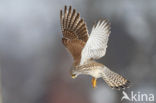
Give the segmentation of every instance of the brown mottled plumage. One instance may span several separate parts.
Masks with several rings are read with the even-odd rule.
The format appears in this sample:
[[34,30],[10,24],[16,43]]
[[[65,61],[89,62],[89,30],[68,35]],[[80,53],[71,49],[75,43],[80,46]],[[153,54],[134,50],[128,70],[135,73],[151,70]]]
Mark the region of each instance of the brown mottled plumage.
[[70,39],[62,38],[62,41],[63,43],[70,52],[72,55],[74,59],[74,66],[79,65],[81,57],[81,52],[85,44],[82,40],[74,39],[68,40]]
[[96,25],[94,25],[90,35],[89,37],[87,27],[83,19],[81,18],[79,12],[78,14],[74,8],[73,10],[71,6],[70,5],[68,9],[66,5],[64,8],[64,13],[61,9],[60,13],[60,17],[61,27],[63,35],[62,42],[72,55],[74,60],[72,71],[72,77],[74,78],[81,74],[91,75],[93,77],[92,82],[93,87],[97,86],[96,85],[96,79],[102,77],[105,81],[110,87],[119,89],[122,88],[128,87],[129,83],[129,81],[120,75],[112,71],[104,65],[93,60],[103,57],[105,55],[107,46],[108,39],[110,32],[110,23],[105,18],[103,21],[99,21]]
[[64,38],[73,39],[79,39],[85,42],[88,40],[88,31],[85,23],[83,19],[81,17],[80,19],[80,14],[75,11],[77,10],[73,9],[73,11],[71,6],[70,5],[68,12],[67,10],[67,6],[65,6],[64,12],[64,16],[62,10],[60,12],[60,16],[61,26]]
[[68,12],[67,10],[67,6],[65,6],[64,11],[64,15],[61,9],[60,14],[61,27],[63,35],[62,41],[65,46],[70,52],[72,55],[74,59],[74,66],[79,65],[81,57],[81,52],[84,47],[85,44],[88,39],[88,33],[86,25],[84,21],[80,18],[80,14],[75,11],[77,10],[73,9],[73,11],[71,6],[70,5]]

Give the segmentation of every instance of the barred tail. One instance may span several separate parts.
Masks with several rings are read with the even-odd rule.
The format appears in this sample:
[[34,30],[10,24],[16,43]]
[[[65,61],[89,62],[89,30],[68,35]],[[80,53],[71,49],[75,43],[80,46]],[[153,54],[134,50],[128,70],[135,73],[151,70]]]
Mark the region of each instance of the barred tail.
[[126,79],[120,75],[112,71],[106,67],[104,67],[103,78],[106,83],[112,88],[120,89],[123,88],[121,89],[128,88],[130,83],[127,79]]

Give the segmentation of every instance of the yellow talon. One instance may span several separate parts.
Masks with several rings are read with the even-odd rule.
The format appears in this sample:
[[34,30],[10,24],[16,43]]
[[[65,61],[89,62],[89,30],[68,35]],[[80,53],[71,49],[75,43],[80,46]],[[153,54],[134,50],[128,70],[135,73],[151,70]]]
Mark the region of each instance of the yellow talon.
[[96,86],[96,78],[93,77],[92,80],[92,85],[94,89]]

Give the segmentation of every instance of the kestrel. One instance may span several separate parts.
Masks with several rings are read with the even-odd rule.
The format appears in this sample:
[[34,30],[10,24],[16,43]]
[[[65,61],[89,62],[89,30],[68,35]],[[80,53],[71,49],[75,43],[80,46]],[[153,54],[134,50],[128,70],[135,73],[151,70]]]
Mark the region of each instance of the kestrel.
[[110,33],[110,23],[105,19],[101,21],[97,21],[99,22],[95,25],[94,25],[90,34],[89,36],[86,24],[82,18],[81,18],[79,13],[74,9],[73,10],[71,6],[70,5],[67,11],[67,6],[64,7],[64,13],[61,9],[60,12],[60,17],[61,27],[63,35],[62,41],[64,45],[69,51],[73,57],[74,61],[72,66],[71,75],[72,73],[72,78],[76,78],[78,75],[83,74],[92,76],[92,83],[93,87],[96,87],[96,80],[99,78],[103,78],[106,83],[112,88],[116,88],[118,89],[128,87],[129,83],[129,81],[122,76],[110,70],[109,68],[102,64],[95,61],[95,60],[100,58],[104,56],[106,52],[107,44]]

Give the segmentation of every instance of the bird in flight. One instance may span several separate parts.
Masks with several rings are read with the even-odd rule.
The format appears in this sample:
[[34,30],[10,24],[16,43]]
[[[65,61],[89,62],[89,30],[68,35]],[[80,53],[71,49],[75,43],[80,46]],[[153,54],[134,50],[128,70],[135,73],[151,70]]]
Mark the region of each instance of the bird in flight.
[[63,36],[62,38],[62,42],[71,54],[73,58],[74,61],[71,70],[72,68],[71,72],[72,78],[76,78],[78,75],[83,74],[92,76],[92,86],[95,87],[96,87],[96,80],[99,78],[103,78],[106,83],[112,88],[114,88],[118,89],[128,87],[129,83],[129,81],[122,76],[110,70],[109,68],[102,64],[95,61],[95,60],[99,59],[104,56],[106,52],[107,44],[110,33],[110,23],[105,19],[101,21],[98,21],[96,25],[94,25],[90,34],[89,36],[87,28],[85,21],[81,18],[79,13],[69,5],[68,9],[66,5],[64,8],[64,12],[63,10],[60,10],[60,18],[61,28]]

